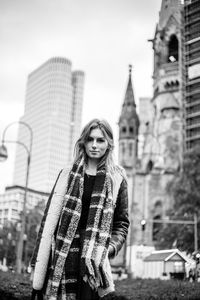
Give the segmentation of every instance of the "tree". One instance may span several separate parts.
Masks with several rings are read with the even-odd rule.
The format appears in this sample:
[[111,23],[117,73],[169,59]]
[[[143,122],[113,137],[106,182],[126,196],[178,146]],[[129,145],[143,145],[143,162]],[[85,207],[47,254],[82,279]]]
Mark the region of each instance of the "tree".
[[17,224],[8,221],[3,225],[1,225],[0,230],[0,260],[3,261],[3,259],[6,259],[7,263],[7,265],[12,266],[16,265],[15,264],[16,256],[16,248],[18,236],[16,225]]
[[31,210],[27,213],[26,220],[26,233],[27,237],[25,246],[24,248],[23,259],[25,262],[26,267],[29,264],[36,241],[37,235],[41,221],[43,214],[45,206],[45,205],[44,201],[41,201]]
[[[200,245],[200,221],[199,217],[200,205],[200,146],[196,146],[193,150],[185,154],[183,161],[182,169],[175,177],[173,181],[169,182],[167,189],[167,193],[169,193],[173,199],[173,205],[172,209],[168,213],[170,219],[179,220],[194,220],[194,214],[198,215],[197,216],[198,222],[198,249]],[[175,246],[181,250],[191,253],[194,251],[194,225],[168,224],[169,225],[164,225],[157,235],[158,245],[159,248],[170,248]]]

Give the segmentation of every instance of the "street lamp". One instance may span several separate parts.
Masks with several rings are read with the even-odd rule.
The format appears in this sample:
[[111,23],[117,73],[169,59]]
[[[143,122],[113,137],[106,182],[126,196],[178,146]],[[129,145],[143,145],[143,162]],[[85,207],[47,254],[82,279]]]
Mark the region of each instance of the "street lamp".
[[145,231],[146,221],[147,220],[143,219],[141,221],[141,227],[142,231]]
[[[24,191],[24,197],[22,214],[21,221],[21,228],[18,245],[17,250],[17,261],[16,259],[17,271],[19,273],[21,273],[22,267],[23,244],[23,243],[25,231],[26,217],[26,212],[27,192],[28,187],[29,173],[30,165],[32,148],[33,134],[32,127],[31,129],[30,125],[23,121],[18,121],[16,122],[11,123],[4,129],[2,137],[2,144],[0,147],[0,161],[5,161],[8,157],[7,149],[5,145],[5,143],[16,143],[22,146],[26,150],[27,154],[27,162],[26,175],[26,179]],[[5,136],[7,129],[13,125],[18,124],[23,125],[29,130],[30,136],[30,141],[29,148],[23,143],[17,140],[5,140]]]

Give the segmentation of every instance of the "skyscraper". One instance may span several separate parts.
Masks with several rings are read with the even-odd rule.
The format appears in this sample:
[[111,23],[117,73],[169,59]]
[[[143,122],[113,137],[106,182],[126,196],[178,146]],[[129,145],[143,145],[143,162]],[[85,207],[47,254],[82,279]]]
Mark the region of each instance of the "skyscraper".
[[[60,57],[55,57],[50,59],[31,73],[28,77],[26,93],[25,110],[23,117],[20,120],[29,124],[33,131],[33,143],[30,168],[29,187],[33,189],[45,192],[49,192],[58,173],[63,167],[69,165],[72,159],[72,152],[75,141],[78,137],[80,130],[82,113],[84,74],[81,70],[72,72],[71,68],[72,64],[68,59]],[[23,147],[17,146],[15,163],[13,184],[25,186],[26,162],[26,154]],[[25,126],[19,126],[18,140],[29,146],[29,135]]]

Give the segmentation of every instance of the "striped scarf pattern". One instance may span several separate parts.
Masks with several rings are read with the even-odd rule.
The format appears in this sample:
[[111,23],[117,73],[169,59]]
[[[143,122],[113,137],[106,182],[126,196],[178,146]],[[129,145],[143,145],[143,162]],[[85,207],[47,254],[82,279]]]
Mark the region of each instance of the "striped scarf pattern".
[[[113,289],[114,287],[110,274],[107,274],[104,267],[108,260],[108,249],[111,233],[112,220],[114,211],[111,179],[104,166],[97,170],[96,178],[91,199],[87,223],[81,256],[80,268],[81,276],[89,283],[91,287],[101,291]],[[69,174],[67,191],[65,197],[57,232],[53,258],[51,270],[47,286],[47,299],[53,300],[58,299],[58,294],[60,290],[64,291],[66,289],[62,286],[62,282],[64,282],[65,271],[64,269],[66,260],[73,240],[77,230],[82,208],[81,200],[82,198],[84,186],[84,160],[80,159],[77,163],[74,164]]]

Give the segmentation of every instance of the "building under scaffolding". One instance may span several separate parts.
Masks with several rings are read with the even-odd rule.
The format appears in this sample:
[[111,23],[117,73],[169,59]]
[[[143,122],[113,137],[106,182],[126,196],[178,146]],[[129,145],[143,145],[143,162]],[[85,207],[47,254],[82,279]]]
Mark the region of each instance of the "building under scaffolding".
[[192,149],[196,144],[200,144],[200,0],[193,0],[189,1],[185,1],[184,10],[184,29],[185,63],[185,69],[186,73],[185,80],[185,121],[186,131],[185,142],[186,150]]

